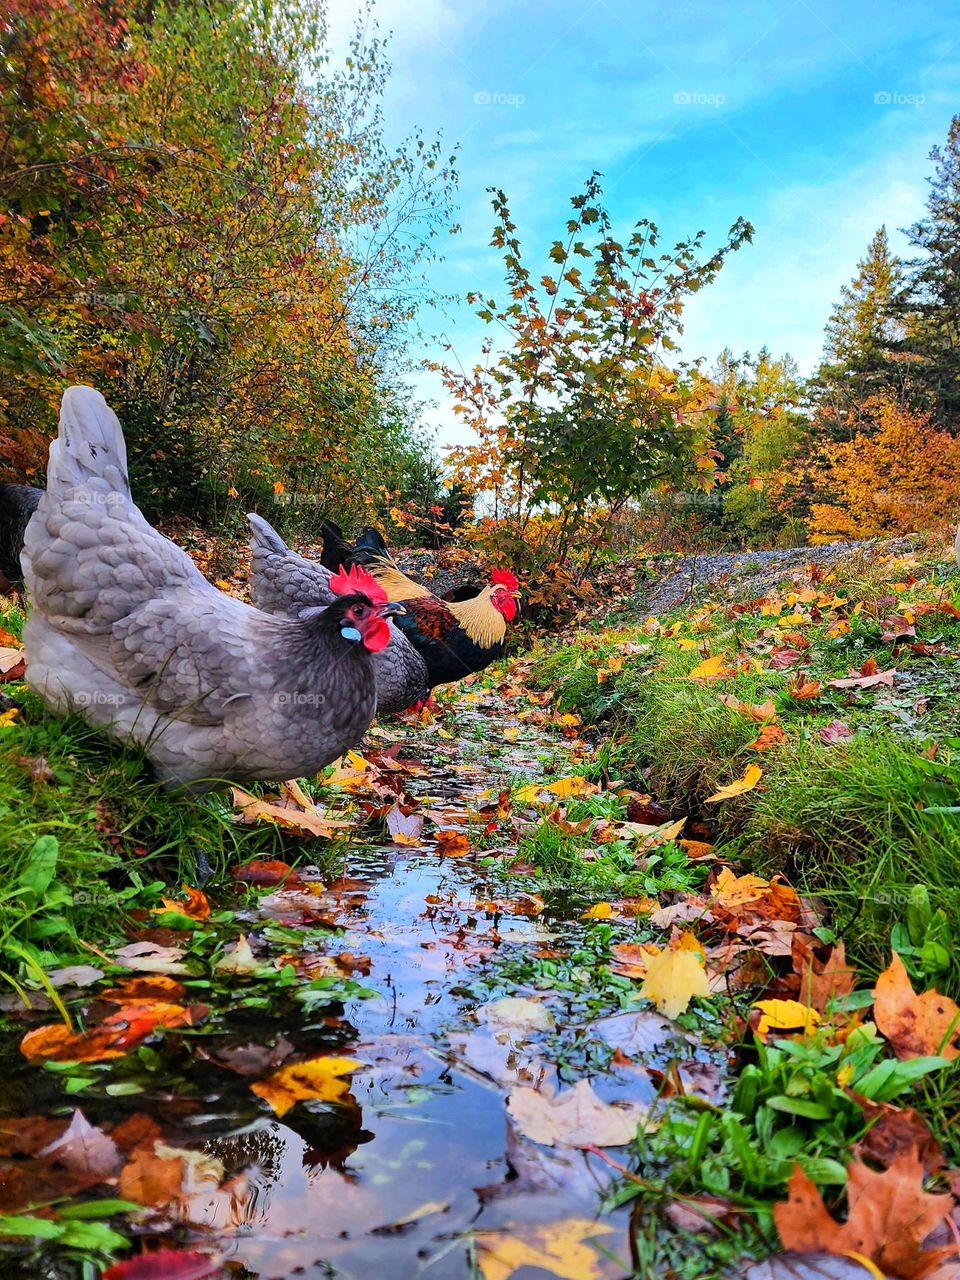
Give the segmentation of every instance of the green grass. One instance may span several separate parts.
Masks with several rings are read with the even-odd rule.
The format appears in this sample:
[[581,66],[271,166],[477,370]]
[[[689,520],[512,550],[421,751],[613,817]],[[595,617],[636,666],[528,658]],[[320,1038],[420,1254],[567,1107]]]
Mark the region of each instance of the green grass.
[[[960,686],[960,621],[948,610],[960,601],[960,575],[938,564],[905,566],[899,561],[859,556],[817,585],[818,592],[847,601],[840,608],[786,603],[781,610],[731,612],[729,599],[683,609],[660,620],[660,628],[634,625],[582,634],[573,644],[537,652],[530,683],[556,690],[558,705],[600,728],[605,740],[604,767],[673,807],[709,822],[725,850],[759,871],[784,871],[801,890],[820,896],[859,961],[874,971],[887,963],[891,934],[921,887],[951,920],[960,917],[960,811],[960,739],[955,725]],[[805,643],[804,676],[823,683],[818,698],[793,700],[788,687],[795,671],[770,669],[770,647],[791,643],[776,637],[798,630]],[[762,753],[751,748],[761,726],[722,703],[720,694],[754,705],[772,700],[787,741]],[[950,938],[945,947],[927,946],[923,972],[952,995],[960,996],[960,958]],[[887,619],[921,601],[934,601],[939,608],[916,617],[916,637],[929,651],[894,650]],[[871,657],[881,671],[897,666],[895,685],[860,690],[832,689],[827,681],[858,669]],[[750,763],[764,769],[760,787],[714,805],[706,797],[741,775]],[[717,681],[699,683],[688,676],[705,655],[723,655],[733,673]],[[854,736],[839,745],[824,745],[819,731],[833,720],[849,725]]]

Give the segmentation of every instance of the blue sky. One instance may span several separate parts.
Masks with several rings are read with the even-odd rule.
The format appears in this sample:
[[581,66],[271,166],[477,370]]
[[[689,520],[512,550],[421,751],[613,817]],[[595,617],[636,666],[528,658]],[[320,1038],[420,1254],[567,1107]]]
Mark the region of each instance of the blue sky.
[[[817,363],[826,316],[876,228],[885,222],[895,248],[907,247],[898,231],[923,211],[931,147],[944,141],[951,116],[960,111],[960,8],[921,0],[813,0],[755,0],[735,5],[614,0],[459,0],[380,0],[375,9],[381,27],[390,30],[393,69],[384,110],[393,137],[414,126],[459,144],[461,235],[446,242],[447,259],[433,274],[439,288],[461,296],[471,289],[502,294],[499,260],[488,246],[492,221],[487,186],[500,186],[509,195],[521,239],[531,256],[545,250],[569,213],[568,200],[593,168],[602,171],[607,204],[620,231],[642,216],[654,219],[670,244],[703,227],[712,246],[740,214],[755,224],[755,240],[730,259],[717,281],[696,298],[686,313],[682,355],[714,358],[723,346],[754,351],[765,342],[777,355],[789,350],[806,373]],[[450,340],[465,363],[476,359],[484,329],[462,302],[425,321]],[[424,414],[444,444],[463,437],[446,404]],[[332,0],[334,33],[341,32],[357,11],[343,0]],[[438,381],[426,373],[417,383],[423,394],[443,399]]]

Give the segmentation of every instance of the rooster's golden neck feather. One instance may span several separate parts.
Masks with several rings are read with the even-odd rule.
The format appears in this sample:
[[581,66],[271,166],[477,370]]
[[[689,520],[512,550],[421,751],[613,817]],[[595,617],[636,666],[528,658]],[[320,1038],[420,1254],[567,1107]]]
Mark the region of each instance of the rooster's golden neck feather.
[[458,602],[448,602],[448,607],[470,640],[482,648],[488,648],[503,641],[506,631],[506,620],[493,604],[491,598],[496,588],[492,585],[487,587],[472,599]]
[[413,581],[403,574],[396,564],[386,559],[379,559],[368,566],[369,570],[386,592],[389,601],[394,603],[429,596],[433,593],[426,587]]

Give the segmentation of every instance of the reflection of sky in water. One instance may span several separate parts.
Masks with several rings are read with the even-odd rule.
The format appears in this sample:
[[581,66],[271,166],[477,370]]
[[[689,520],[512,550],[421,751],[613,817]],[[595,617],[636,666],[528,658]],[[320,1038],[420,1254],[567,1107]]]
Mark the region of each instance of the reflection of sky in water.
[[[466,1057],[465,1070],[453,1069],[441,1057],[446,1042],[434,1039],[442,1027],[458,1022],[471,1001],[466,993],[452,994],[480,959],[505,945],[476,903],[490,898],[490,886],[472,864],[393,854],[389,864],[381,853],[375,863],[351,873],[370,877],[339,896],[338,918],[347,929],[334,948],[371,956],[371,973],[364,980],[379,996],[351,1004],[347,1016],[356,1036],[340,1048],[368,1065],[352,1077],[352,1093],[363,1115],[317,1103],[302,1104],[264,1129],[211,1143],[208,1148],[232,1169],[254,1165],[223,1245],[224,1253],[264,1280],[281,1280],[300,1268],[307,1277],[328,1275],[327,1262],[338,1276],[398,1280],[424,1275],[431,1280],[464,1280],[470,1273],[466,1243],[458,1236],[479,1221],[496,1226],[506,1219],[498,1204],[484,1210],[476,1189],[500,1183],[509,1172],[505,1157],[506,1127],[503,1096],[482,1074],[495,1073],[503,1082],[530,1082],[537,1051],[516,1034],[504,1033],[502,1045],[485,1029],[470,1043],[470,1031],[451,1042],[457,1057]],[[513,945],[550,936],[541,923],[513,915],[498,926]],[[193,1219],[225,1226],[222,1207],[213,1201],[203,1210],[197,1200],[192,1207]]]

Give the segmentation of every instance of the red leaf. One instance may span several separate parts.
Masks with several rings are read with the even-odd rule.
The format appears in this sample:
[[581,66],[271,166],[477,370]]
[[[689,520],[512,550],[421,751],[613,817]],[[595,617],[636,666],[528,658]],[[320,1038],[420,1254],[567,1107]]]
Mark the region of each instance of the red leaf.
[[217,1260],[195,1251],[164,1249],[154,1253],[144,1254],[113,1265],[103,1273],[101,1280],[207,1280],[222,1274],[222,1264]]

